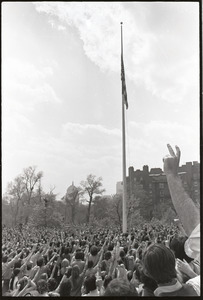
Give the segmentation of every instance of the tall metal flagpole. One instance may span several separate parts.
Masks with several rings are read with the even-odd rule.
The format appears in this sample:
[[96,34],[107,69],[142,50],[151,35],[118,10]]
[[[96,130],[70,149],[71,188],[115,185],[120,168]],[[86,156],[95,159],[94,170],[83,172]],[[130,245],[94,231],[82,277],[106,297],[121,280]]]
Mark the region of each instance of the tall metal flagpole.
[[[125,110],[124,106],[125,102],[125,97],[123,91],[123,86],[122,87],[122,140],[123,158],[123,193],[122,212],[122,227],[123,233],[126,233],[127,229],[127,225],[126,206],[126,198],[127,194],[126,183],[126,157],[125,138]],[[122,24],[123,24],[121,21],[121,59],[123,63],[123,41]],[[122,84],[123,85],[123,81]],[[123,71],[124,73],[124,70]]]

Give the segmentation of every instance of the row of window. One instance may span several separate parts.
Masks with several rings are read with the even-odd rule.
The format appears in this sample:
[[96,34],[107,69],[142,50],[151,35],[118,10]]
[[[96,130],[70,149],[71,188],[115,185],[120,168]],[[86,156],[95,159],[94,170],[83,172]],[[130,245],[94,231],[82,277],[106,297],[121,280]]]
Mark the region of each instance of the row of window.
[[[164,191],[162,190],[160,190],[160,194],[159,192],[160,196],[164,196]],[[150,190],[149,193],[151,196],[153,194],[152,190]]]
[[[165,188],[165,184],[163,183],[159,183],[159,187],[160,189],[164,189]],[[193,182],[193,186],[198,187],[199,186],[199,182],[195,181]],[[188,186],[187,182],[185,181],[184,180],[183,184],[186,189]],[[149,187],[149,189],[152,189],[153,186],[150,182]],[[143,184],[139,184],[139,187],[143,188]]]

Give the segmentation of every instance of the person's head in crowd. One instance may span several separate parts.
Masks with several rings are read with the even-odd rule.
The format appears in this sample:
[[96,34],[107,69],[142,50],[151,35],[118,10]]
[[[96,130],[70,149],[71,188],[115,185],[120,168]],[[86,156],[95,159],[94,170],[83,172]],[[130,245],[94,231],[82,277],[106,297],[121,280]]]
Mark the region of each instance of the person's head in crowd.
[[64,254],[66,255],[70,253],[71,252],[69,247],[66,247],[64,250]]
[[139,282],[141,279],[141,271],[143,267],[142,266],[140,262],[136,262],[134,265],[134,271],[135,277]]
[[134,271],[131,270],[127,271],[127,278],[129,282],[130,282],[133,276],[133,272]]
[[154,291],[158,286],[155,280],[150,277],[147,276],[144,272],[142,268],[140,268],[140,282],[144,284],[144,288],[146,288],[152,291],[153,293]]
[[97,246],[93,245],[90,250],[90,252],[92,256],[96,256],[98,252],[98,250]]
[[89,269],[93,268],[94,264],[92,260],[88,260],[87,268]]
[[70,296],[70,294],[72,287],[71,281],[69,279],[65,279],[61,284],[59,290],[60,297],[65,297]]
[[26,285],[28,282],[28,277],[24,276],[23,278],[19,279],[18,283],[19,287],[19,291],[23,290],[23,289]]
[[66,271],[66,266],[67,268],[70,264],[68,259],[64,258],[61,263],[61,273],[63,276]]
[[26,247],[25,252],[25,253],[27,257],[30,253],[30,251],[27,245],[27,249]]
[[54,291],[55,290],[57,286],[57,282],[55,278],[49,278],[47,282],[48,291],[51,292],[49,291]]
[[123,250],[125,254],[126,255],[128,251],[128,247],[126,246],[124,246]]
[[135,288],[133,288],[131,284],[127,281],[123,279],[121,279],[115,278],[117,279],[113,279],[108,285],[105,291],[103,296],[113,297],[116,296],[124,297],[131,296],[138,296],[138,294]]
[[84,252],[80,251],[78,252],[76,252],[75,257],[76,260],[84,260]]
[[96,290],[97,286],[96,288],[96,279],[95,275],[90,275],[86,277],[84,281],[85,294],[87,294],[91,292],[92,291]]
[[119,254],[122,259],[125,257],[125,251],[124,250],[120,250],[120,253]]
[[47,280],[41,279],[37,282],[37,289],[38,293],[42,295],[43,294],[47,293],[48,291],[48,285],[46,281]]
[[20,258],[19,260],[14,263],[14,270],[16,268],[20,268],[21,266],[21,262],[22,262]]
[[42,267],[44,264],[44,258],[43,257],[39,257],[41,258],[37,259],[37,266]]
[[104,279],[103,285],[104,289],[106,289],[108,285],[112,280],[112,276],[108,275],[106,275]]
[[45,264],[47,264],[48,260],[47,255],[43,255],[44,263]]
[[113,243],[110,243],[107,250],[109,251],[113,251],[114,246]]
[[22,252],[22,254],[20,255],[20,259],[21,261],[24,257],[24,252]]
[[106,251],[104,255],[104,259],[108,261],[109,260],[111,259],[112,255],[110,251]]
[[106,275],[107,275],[107,272],[103,270],[102,272],[101,270],[101,276],[102,280],[104,280]]
[[154,279],[157,283],[158,284],[163,284],[172,282],[173,279],[177,277],[176,273],[175,264],[175,257],[172,251],[168,248],[162,244],[151,244],[144,253],[143,258],[144,273],[148,276]]
[[117,261],[118,265],[124,264],[123,263],[123,261],[121,257],[120,258],[119,257]]
[[86,243],[86,241],[85,240],[81,240],[80,245],[81,247],[85,247]]
[[10,289],[13,290],[17,287],[14,286],[15,277],[16,278],[20,272],[20,268],[14,268],[12,273],[10,285]]
[[72,277],[73,281],[78,279],[80,272],[79,266],[78,265],[74,265],[72,268]]
[[18,255],[22,250],[23,249],[18,249],[17,252]]
[[134,248],[137,249],[139,246],[138,242],[135,242],[134,244]]
[[27,271],[31,270],[33,265],[33,262],[31,260],[27,265],[26,269],[27,267]]
[[9,256],[5,255],[3,256],[2,257],[2,262],[5,263],[8,261],[8,257]]
[[184,246],[187,239],[187,237],[176,237],[178,238],[173,238],[170,242],[169,246],[172,251],[173,251],[176,258],[178,258],[183,261],[184,258],[189,264],[193,260],[193,258],[188,257],[186,253],[185,254]]
[[43,273],[40,275],[40,279],[42,279],[46,281],[48,280],[48,276],[47,273]]

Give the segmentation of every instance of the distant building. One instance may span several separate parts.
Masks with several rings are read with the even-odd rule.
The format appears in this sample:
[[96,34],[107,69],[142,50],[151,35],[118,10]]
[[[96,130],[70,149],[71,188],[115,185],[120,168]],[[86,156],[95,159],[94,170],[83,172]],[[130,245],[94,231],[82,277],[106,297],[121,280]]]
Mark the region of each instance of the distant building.
[[123,192],[123,182],[119,181],[121,182],[117,182],[116,187],[116,194],[122,194]]
[[[170,198],[170,194],[165,174],[161,168],[152,168],[149,172],[149,166],[145,165],[142,170],[136,170],[131,166],[128,170],[128,175],[126,178],[128,199],[134,194],[137,187],[138,186],[142,188],[146,191],[149,198],[152,199],[153,204],[156,205]],[[183,185],[186,191],[196,204],[199,205],[200,201],[200,165],[197,161],[192,162],[188,162],[184,165],[180,166],[178,172],[181,179],[182,179]],[[117,182],[116,189],[117,194],[122,193],[123,189],[122,182]]]

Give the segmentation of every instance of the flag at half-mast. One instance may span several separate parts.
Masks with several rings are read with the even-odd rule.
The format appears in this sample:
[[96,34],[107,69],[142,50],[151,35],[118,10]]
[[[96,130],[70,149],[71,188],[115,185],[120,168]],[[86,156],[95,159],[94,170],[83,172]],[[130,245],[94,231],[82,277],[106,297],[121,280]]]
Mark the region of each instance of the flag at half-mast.
[[126,109],[128,109],[127,93],[126,87],[125,76],[124,64],[123,57],[123,52],[122,50],[121,57],[121,73],[122,89],[122,95],[124,100],[125,106],[126,104]]

